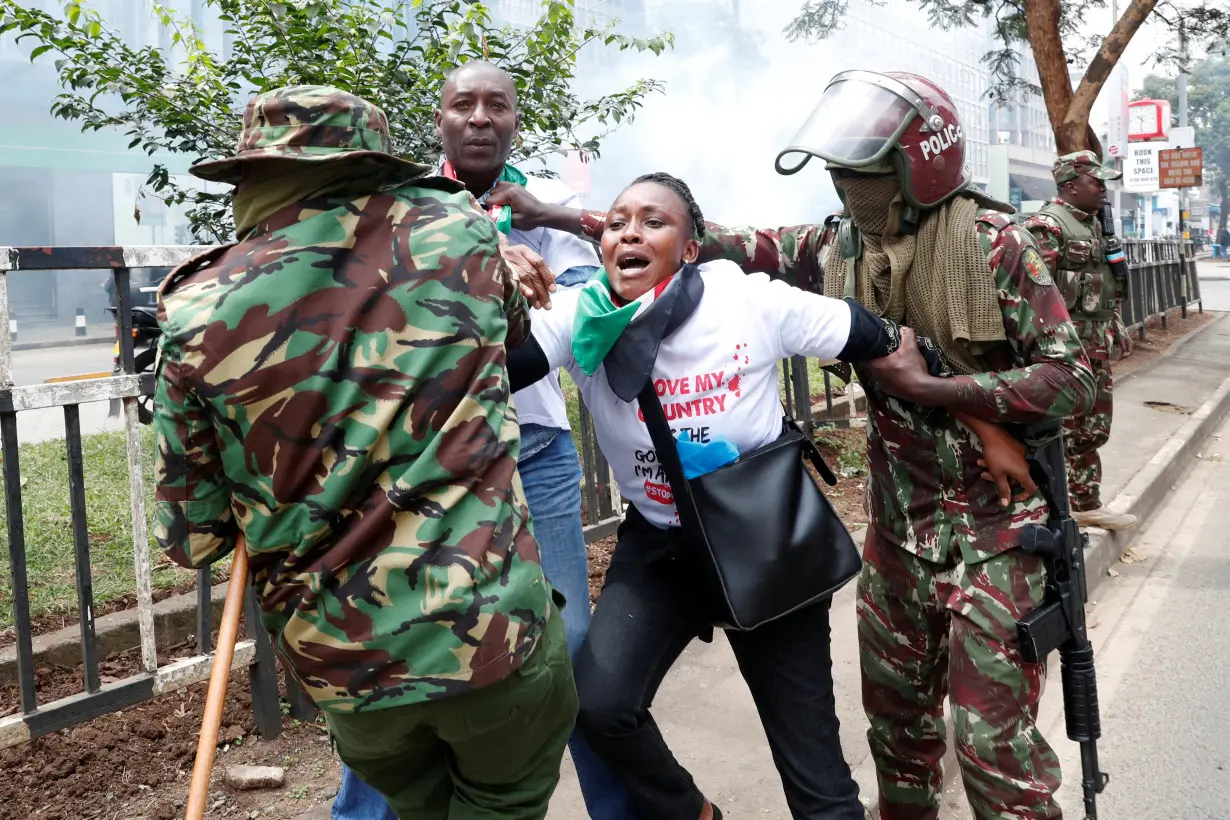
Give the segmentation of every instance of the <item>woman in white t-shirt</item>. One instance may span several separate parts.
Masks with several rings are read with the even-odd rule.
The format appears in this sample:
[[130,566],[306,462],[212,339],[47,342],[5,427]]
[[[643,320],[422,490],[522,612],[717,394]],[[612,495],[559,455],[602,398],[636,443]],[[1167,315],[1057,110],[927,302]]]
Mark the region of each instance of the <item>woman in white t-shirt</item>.
[[[721,817],[672,754],[648,710],[656,691],[675,660],[695,637],[710,641],[713,634],[679,551],[681,532],[670,489],[634,397],[651,378],[674,434],[743,454],[774,440],[782,433],[777,363],[793,354],[858,362],[887,354],[890,345],[884,322],[852,301],[837,301],[717,263],[700,270],[694,266],[705,222],[686,185],[665,173],[640,178],[621,194],[608,214],[602,245],[604,269],[583,289],[554,294],[552,309],[533,312],[531,341],[509,355],[514,390],[563,366],[577,383],[593,419],[598,441],[629,506],[586,642],[574,660],[581,706],[577,724],[593,749],[623,781],[644,820],[708,820]],[[726,633],[756,704],[795,819],[862,820],[857,786],[841,751],[831,672],[828,600],[748,631]],[[675,329],[662,339],[664,325]]]

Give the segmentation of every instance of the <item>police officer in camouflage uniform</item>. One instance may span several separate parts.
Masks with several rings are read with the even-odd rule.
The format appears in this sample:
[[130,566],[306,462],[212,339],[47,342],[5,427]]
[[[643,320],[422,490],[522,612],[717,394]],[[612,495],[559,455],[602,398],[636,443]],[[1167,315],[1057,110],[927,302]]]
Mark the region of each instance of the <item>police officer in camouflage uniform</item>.
[[197,256],[168,277],[159,294],[161,341],[154,430],[157,440],[156,536],[173,561],[198,568],[224,557],[244,537],[261,603],[261,617],[289,671],[325,714],[336,748],[347,765],[384,795],[402,820],[542,820],[578,708],[561,614],[543,572],[516,466],[520,444],[506,366],[506,349],[528,338],[528,309],[516,276],[501,258],[497,229],[461,185],[391,155],[386,117],[376,106],[334,88],[307,85],[264,92],[249,102],[236,155],[194,165],[198,178],[238,184],[233,204],[238,242]]
[[1032,233],[1051,272],[1063,292],[1066,305],[1093,368],[1098,392],[1092,411],[1066,418],[1064,439],[1071,506],[1074,518],[1082,525],[1114,530],[1129,528],[1136,523],[1136,516],[1103,508],[1100,493],[1102,471],[1099,450],[1110,438],[1113,409],[1111,351],[1116,344],[1123,356],[1131,352],[1131,339],[1122,321],[1121,304],[1128,282],[1114,276],[1109,262],[1124,257],[1117,238],[1104,236],[1099,213],[1106,200],[1106,181],[1121,178],[1121,172],[1104,166],[1093,151],[1083,151],[1060,156],[1052,167],[1059,194],[1024,224]]
[[[1048,520],[1046,501],[1031,485],[1006,500],[982,476],[997,423],[1049,422],[1089,410],[1094,396],[1093,375],[1059,293],[1030,235],[968,183],[962,126],[953,100],[932,82],[916,75],[854,71],[836,76],[792,145],[778,157],[778,171],[794,174],[814,155],[826,160],[850,216],[835,233],[828,225],[804,225],[773,230],[706,228],[699,261],[721,258],[839,298],[847,295],[936,343],[956,375],[918,384],[917,347],[910,343],[879,362],[855,367],[868,398],[868,530],[858,594],[860,654],[869,743],[877,766],[881,820],[937,820],[946,738],[944,699],[953,700],[958,758],[968,799],[978,820],[1058,818],[1059,760],[1035,724],[1046,666],[1022,660],[1015,622],[1042,602],[1045,573],[1041,559],[1020,549],[1022,528]],[[510,203],[529,224],[584,231],[596,239],[604,230],[605,214],[546,207],[505,186],[496,200]]]
[[870,723],[868,738],[877,769],[881,820],[933,820],[937,817],[946,737],[944,699],[953,703],[957,755],[972,812],[978,820],[1058,818],[1059,760],[1035,724],[1045,667],[1021,659],[1015,622],[1042,602],[1045,572],[1041,560],[1019,548],[1022,527],[1047,521],[1046,501],[1036,492],[1018,494],[1005,506],[991,484],[979,480],[985,449],[980,422],[1033,424],[1085,411],[1094,399],[1092,374],[1058,292],[1028,232],[1012,223],[1004,209],[969,187],[962,126],[953,100],[935,84],[917,75],[853,71],[835,77],[806,124],[778,160],[779,172],[796,173],[814,156],[826,161],[848,215],[827,252],[817,245],[824,233],[815,226],[715,236],[732,257],[750,267],[809,277],[829,295],[846,295],[933,340],[956,375],[924,389],[899,379],[918,350],[911,344],[882,360],[855,367],[868,399],[868,527],[857,601],[864,708]]

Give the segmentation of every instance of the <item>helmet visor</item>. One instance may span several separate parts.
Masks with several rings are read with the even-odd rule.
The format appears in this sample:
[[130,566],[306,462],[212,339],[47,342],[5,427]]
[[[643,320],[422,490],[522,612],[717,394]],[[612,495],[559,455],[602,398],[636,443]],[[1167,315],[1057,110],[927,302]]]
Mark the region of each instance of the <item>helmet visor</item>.
[[792,174],[802,169],[813,155],[835,165],[856,168],[872,165],[883,160],[917,112],[915,106],[890,88],[860,79],[850,78],[831,83],[808,119],[787,147],[777,157],[776,166],[780,174]]

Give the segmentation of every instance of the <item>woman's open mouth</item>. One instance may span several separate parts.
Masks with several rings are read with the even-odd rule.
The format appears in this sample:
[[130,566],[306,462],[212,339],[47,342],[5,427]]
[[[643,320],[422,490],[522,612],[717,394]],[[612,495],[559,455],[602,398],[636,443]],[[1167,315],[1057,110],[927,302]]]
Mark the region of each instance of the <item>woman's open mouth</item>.
[[627,272],[633,272],[643,270],[649,266],[650,260],[644,255],[635,251],[627,252],[620,256],[616,263],[620,271]]

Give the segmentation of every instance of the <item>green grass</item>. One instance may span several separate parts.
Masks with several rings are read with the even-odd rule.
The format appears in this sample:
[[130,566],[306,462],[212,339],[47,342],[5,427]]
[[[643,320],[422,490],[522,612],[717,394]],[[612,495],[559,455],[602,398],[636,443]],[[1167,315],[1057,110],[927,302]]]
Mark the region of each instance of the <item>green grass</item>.
[[[76,621],[77,598],[66,448],[63,438],[19,447],[29,600],[32,617],[67,616]],[[95,608],[135,592],[128,471],[124,433],[116,432],[82,437],[87,520]],[[11,573],[6,520],[0,523],[0,620],[0,632],[13,627]],[[167,562],[153,544],[151,522],[147,547],[151,551],[154,587],[167,587],[191,581],[193,574]],[[153,463],[152,436],[148,428],[142,428],[147,516],[153,512]],[[0,517],[6,517],[7,503]]]

